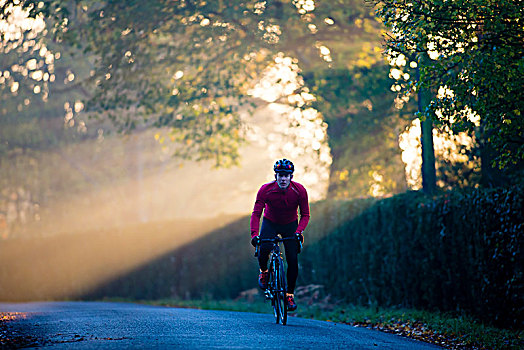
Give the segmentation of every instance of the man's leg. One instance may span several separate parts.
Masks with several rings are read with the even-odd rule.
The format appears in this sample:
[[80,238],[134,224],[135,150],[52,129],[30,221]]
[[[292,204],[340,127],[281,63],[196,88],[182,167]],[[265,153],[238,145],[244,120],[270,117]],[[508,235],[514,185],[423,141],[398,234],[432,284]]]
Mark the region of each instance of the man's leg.
[[[285,254],[288,267],[287,272],[287,286],[286,301],[288,310],[292,311],[296,310],[297,306],[294,300],[294,290],[296,285],[296,281],[298,276],[298,260],[299,246],[298,241],[294,240],[284,240]],[[282,232],[282,236],[286,238],[295,238],[295,233],[298,226],[298,221],[295,221],[289,224],[281,226]]]
[[[288,267],[287,272],[287,294],[293,294],[295,287],[298,274],[298,258],[299,246],[297,241],[293,239],[294,240],[284,240],[285,255]],[[298,221],[295,221],[285,225],[279,225],[278,231],[282,236],[284,238],[295,238],[295,233],[298,226]]]
[[287,294],[294,294],[294,290],[296,286],[296,282],[298,275],[298,260],[299,242],[292,240],[284,241],[286,259],[288,267],[287,272]]
[[[287,274],[287,288],[286,299],[287,309],[290,311],[295,311],[297,308],[294,298],[294,290],[296,285],[296,281],[298,276],[298,259],[299,245],[298,241],[294,240],[288,240],[284,241],[286,256],[286,260],[288,265]],[[293,234],[288,237],[294,237],[294,230]]]

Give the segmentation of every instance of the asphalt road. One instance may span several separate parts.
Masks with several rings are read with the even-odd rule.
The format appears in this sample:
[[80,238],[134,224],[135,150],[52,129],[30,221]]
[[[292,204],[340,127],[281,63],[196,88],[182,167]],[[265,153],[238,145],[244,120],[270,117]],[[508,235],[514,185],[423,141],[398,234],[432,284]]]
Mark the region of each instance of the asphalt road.
[[288,326],[276,325],[271,314],[262,314],[171,308],[122,303],[90,302],[40,302],[12,304],[0,303],[0,311],[14,318],[7,322],[7,332],[21,338],[32,339],[32,348],[73,349],[151,349],[171,349],[175,348],[192,349],[379,349],[441,349],[436,346],[398,336],[364,328],[333,323],[292,317],[288,319]]

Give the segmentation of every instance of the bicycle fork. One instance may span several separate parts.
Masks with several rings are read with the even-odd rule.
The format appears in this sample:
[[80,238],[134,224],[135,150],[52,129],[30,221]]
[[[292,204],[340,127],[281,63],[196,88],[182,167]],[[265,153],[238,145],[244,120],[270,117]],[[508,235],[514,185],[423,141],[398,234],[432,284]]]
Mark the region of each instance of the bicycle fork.
[[[274,298],[272,291],[278,292],[277,289],[276,281],[272,280],[271,279],[270,284],[264,292],[264,293],[266,300],[273,300]],[[275,256],[272,255],[270,258],[271,263],[270,264],[269,271],[268,271],[270,276],[272,276],[272,272],[275,271],[276,266],[274,266]]]
[[273,299],[273,295],[272,295],[271,291],[270,291],[266,289],[264,292],[265,298],[266,300],[270,300]]

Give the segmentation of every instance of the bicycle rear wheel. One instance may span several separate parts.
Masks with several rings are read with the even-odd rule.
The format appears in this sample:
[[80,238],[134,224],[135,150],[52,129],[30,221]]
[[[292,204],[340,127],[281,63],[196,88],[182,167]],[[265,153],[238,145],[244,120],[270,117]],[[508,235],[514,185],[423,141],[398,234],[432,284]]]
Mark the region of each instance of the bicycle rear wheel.
[[280,321],[285,326],[287,322],[287,307],[285,298],[286,294],[286,280],[283,261],[279,259],[276,265],[277,271],[276,275],[277,279],[276,278],[277,285],[276,298],[276,302],[279,306],[279,320],[277,320],[277,324]]

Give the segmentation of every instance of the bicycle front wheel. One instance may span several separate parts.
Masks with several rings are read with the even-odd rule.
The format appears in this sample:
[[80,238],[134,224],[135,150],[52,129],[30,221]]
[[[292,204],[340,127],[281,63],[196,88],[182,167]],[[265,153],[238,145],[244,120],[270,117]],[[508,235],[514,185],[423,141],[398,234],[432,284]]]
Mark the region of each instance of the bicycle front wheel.
[[273,307],[274,312],[275,320],[277,324],[280,322],[282,309],[279,302],[278,293],[278,280],[279,276],[278,267],[278,263],[273,260],[270,273],[270,281],[269,286],[272,296],[271,303]]
[[279,321],[285,326],[287,322],[287,315],[286,290],[287,289],[286,284],[286,278],[285,274],[283,261],[279,259],[277,263],[277,270],[276,268],[277,274],[276,278],[277,285],[276,300],[279,306]]

